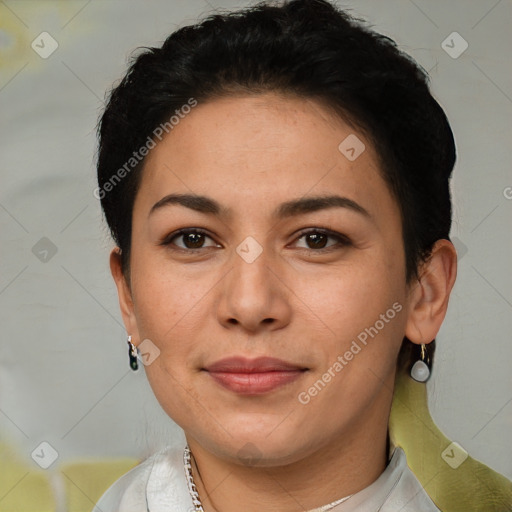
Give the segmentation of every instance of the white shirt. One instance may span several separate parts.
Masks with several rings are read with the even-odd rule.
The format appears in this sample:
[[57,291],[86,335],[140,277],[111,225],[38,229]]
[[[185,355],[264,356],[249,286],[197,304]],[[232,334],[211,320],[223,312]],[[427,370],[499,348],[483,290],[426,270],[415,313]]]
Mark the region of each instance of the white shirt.
[[[99,500],[92,512],[194,512],[194,507],[188,489],[183,462],[183,449],[166,447],[133,468],[111,485]],[[350,512],[354,511],[369,512],[441,512],[431,500],[407,465],[405,453],[398,446],[394,451],[389,463],[385,470],[375,482],[332,509],[332,512]]]

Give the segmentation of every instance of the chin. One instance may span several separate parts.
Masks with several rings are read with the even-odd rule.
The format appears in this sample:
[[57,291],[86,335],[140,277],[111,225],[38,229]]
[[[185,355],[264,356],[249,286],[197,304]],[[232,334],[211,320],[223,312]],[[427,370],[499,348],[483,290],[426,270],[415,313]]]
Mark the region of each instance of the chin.
[[[313,436],[308,436],[303,426],[295,426],[295,428],[276,428],[275,416],[273,419],[271,428],[262,428],[259,420],[253,416],[252,425],[247,425],[243,429],[234,422],[230,425],[225,423],[226,432],[222,429],[213,436],[211,431],[196,433],[195,437],[199,444],[218,457],[229,460],[237,464],[254,467],[273,467],[286,465],[294,463],[302,459],[314,451],[315,443]],[[321,445],[321,439],[317,440]]]
[[218,447],[219,451],[218,455],[231,459],[234,463],[252,467],[274,467],[287,465],[301,460],[305,455],[303,447],[289,444],[289,438],[287,443],[281,441],[277,443],[272,443],[267,440],[257,439],[248,439],[236,441],[228,446]]

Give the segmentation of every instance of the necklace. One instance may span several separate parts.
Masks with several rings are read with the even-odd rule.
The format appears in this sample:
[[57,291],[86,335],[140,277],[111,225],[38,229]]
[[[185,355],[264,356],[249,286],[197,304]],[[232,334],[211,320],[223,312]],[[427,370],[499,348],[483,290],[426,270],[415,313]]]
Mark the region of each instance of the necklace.
[[[185,473],[189,492],[193,503],[195,512],[204,512],[199,496],[196,485],[195,485],[192,473],[191,460],[191,453],[188,444],[185,447],[183,456]],[[348,496],[323,506],[310,512],[326,512],[332,509],[337,505],[349,499],[352,496]]]
[[187,482],[188,489],[193,503],[195,512],[204,512],[197,490],[196,486],[193,479],[191,463],[191,454],[187,443],[185,448],[183,458],[184,462],[184,466]]

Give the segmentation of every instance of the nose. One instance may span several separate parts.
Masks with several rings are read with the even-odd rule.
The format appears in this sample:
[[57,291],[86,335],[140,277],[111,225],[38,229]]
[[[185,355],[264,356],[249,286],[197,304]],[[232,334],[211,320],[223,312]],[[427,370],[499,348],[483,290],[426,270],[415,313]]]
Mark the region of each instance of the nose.
[[231,329],[235,326],[247,333],[255,333],[266,330],[276,330],[284,327],[290,322],[291,314],[291,289],[286,283],[286,271],[283,266],[285,262],[280,262],[275,258],[271,258],[268,250],[263,250],[252,262],[250,258],[245,258],[243,252],[234,252],[232,260],[232,268],[225,277],[220,284],[219,291],[221,295],[218,305],[218,320],[225,327]]

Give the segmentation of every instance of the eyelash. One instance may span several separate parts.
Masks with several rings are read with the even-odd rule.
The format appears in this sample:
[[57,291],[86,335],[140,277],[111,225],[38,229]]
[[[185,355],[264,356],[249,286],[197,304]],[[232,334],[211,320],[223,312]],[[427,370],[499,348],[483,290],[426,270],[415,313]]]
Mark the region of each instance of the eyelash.
[[[346,236],[337,232],[322,228],[314,228],[300,232],[295,241],[299,240],[310,234],[321,234],[338,240],[337,244],[323,248],[315,249],[301,247],[301,250],[317,252],[328,252],[352,245],[350,239]],[[171,246],[174,239],[187,234],[199,234],[204,235],[209,238],[214,239],[205,231],[198,228],[183,228],[165,237],[158,245]],[[211,247],[204,247],[192,249],[179,247],[171,247],[171,250],[189,253],[194,253]]]

